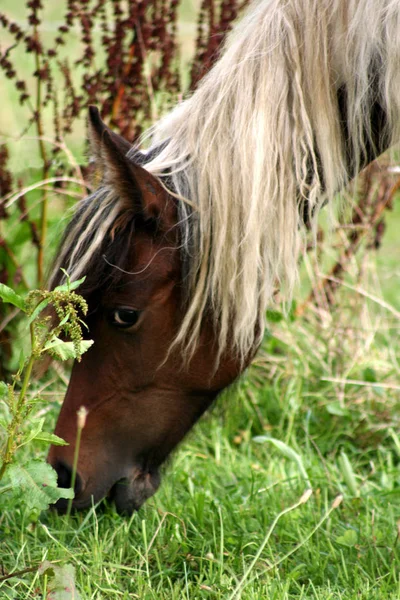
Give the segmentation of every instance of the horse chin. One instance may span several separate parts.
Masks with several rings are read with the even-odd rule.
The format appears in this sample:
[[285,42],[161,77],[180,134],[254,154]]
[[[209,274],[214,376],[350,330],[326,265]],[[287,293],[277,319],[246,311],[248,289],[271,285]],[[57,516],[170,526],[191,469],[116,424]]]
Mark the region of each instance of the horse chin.
[[107,498],[114,503],[117,511],[121,515],[130,516],[133,512],[138,510],[148,498],[155,494],[160,484],[161,479],[158,471],[147,472],[139,471],[131,478],[124,478],[118,481],[111,489]]
[[[118,513],[125,516],[129,516],[140,508],[148,498],[155,494],[160,484],[161,479],[158,471],[147,472],[139,471],[131,478],[125,477],[116,482],[112,487],[106,496],[106,500],[114,504]],[[88,508],[100,500],[101,496],[97,501],[95,495],[85,499],[78,496],[72,503],[72,512],[83,510]],[[60,514],[66,514],[68,506],[68,500],[60,499],[50,507]]]

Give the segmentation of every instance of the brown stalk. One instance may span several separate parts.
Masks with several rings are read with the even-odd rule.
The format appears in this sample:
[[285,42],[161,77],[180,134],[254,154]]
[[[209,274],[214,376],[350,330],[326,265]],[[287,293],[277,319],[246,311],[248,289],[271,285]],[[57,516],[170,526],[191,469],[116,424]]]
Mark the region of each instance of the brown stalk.
[[151,118],[154,123],[158,117],[155,109],[156,105],[155,101],[154,90],[152,82],[151,75],[146,73],[145,69],[146,53],[146,49],[143,38],[139,22],[137,24],[136,30],[137,32],[139,45],[142,56],[143,66],[143,71],[144,77],[146,81],[148,93],[151,105]]
[[38,567],[38,566],[34,567],[26,568],[24,569],[19,571],[15,571],[6,575],[0,577],[0,582],[2,582],[14,577],[19,577],[22,575],[33,572],[37,571]]
[[129,76],[135,54],[135,45],[132,43],[129,49],[129,53],[127,62],[124,67],[123,72],[123,77],[119,85],[115,99],[112,106],[111,115],[113,121],[116,122],[119,115],[121,102],[125,92],[125,87],[124,80]]
[[20,280],[24,286],[26,290],[31,289],[24,275],[22,267],[18,261],[17,257],[15,255],[4,239],[0,238],[0,246],[5,252],[11,261],[17,272]]
[[[40,72],[41,68],[40,58],[38,49],[35,50],[35,63],[37,75],[36,102],[36,118],[35,118],[38,137],[39,150],[43,163],[42,180],[48,179],[48,160],[45,145],[43,140],[44,134],[41,114],[42,89]],[[42,288],[44,279],[44,250],[47,233],[48,196],[46,188],[42,189],[42,200],[40,222],[40,229],[37,262],[37,286]],[[37,26],[34,25],[34,36],[37,41],[38,38]]]
[[[297,308],[297,314],[301,315],[309,304],[316,302],[318,298],[322,297],[326,299],[327,307],[332,306],[334,302],[334,294],[339,285],[338,281],[340,277],[345,271],[347,266],[359,249],[362,243],[371,233],[377,225],[385,209],[391,206],[394,196],[400,188],[400,178],[393,184],[389,183],[386,177],[379,182],[380,191],[378,193],[378,198],[374,200],[373,176],[374,166],[372,165],[365,174],[365,183],[363,192],[354,209],[352,219],[353,227],[348,230],[347,237],[348,243],[340,255],[338,259],[328,274],[324,276],[313,288],[308,297],[302,305]],[[368,216],[367,211],[372,205],[373,209]]]

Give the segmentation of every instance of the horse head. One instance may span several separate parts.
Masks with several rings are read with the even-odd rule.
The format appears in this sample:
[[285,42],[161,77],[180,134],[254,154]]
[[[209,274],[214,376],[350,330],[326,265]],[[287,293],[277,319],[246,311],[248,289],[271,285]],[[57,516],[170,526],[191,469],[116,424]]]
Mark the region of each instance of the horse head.
[[392,0],[354,2],[323,0],[313,1],[255,2],[230,35],[221,56],[193,93],[149,130],[150,151],[141,154],[102,123],[96,110],[90,112],[91,145],[102,179],[99,190],[80,203],[63,240],[56,267],[64,267],[74,280],[87,275],[79,291],[89,303],[88,331],[95,344],[75,367],[55,431],[71,445],[51,449],[49,459],[58,471],[60,484],[69,487],[77,429],[76,412],[82,404],[89,410],[81,442],[74,507],[84,507],[106,495],[114,496],[118,509],[128,512],[142,504],[158,487],[160,465],[221,390],[239,375],[260,343],[266,315],[278,284],[290,299],[299,275],[299,257],[305,243],[304,222],[316,233],[318,210],[371,160],[400,139],[400,86],[399,3]]
[[[59,486],[70,487],[77,427],[77,411],[82,405],[89,411],[81,437],[73,506],[82,509],[106,496],[113,499],[119,511],[128,513],[137,508],[158,489],[160,480],[159,467],[221,390],[239,376],[243,363],[226,352],[215,369],[217,350],[212,322],[205,320],[195,349],[190,358],[183,359],[181,346],[174,343],[185,309],[185,293],[181,267],[180,238],[176,202],[159,181],[129,156],[130,144],[103,125],[96,109],[91,109],[89,118],[91,145],[103,178],[100,189],[82,203],[75,215],[61,245],[59,265],[67,268],[79,261],[85,261],[86,280],[78,290],[88,301],[88,337],[94,340],[94,345],[73,367],[71,379],[55,430],[70,445],[50,447],[49,460],[58,473]],[[67,505],[61,499],[56,507],[62,511]]]

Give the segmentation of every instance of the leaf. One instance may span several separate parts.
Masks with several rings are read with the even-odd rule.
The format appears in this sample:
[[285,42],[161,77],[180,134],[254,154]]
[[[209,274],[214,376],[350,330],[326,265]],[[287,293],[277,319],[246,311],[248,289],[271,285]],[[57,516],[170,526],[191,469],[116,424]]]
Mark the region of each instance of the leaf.
[[39,303],[33,311],[28,320],[28,325],[30,325],[44,309],[50,302],[52,300],[49,298],[45,298]]
[[258,443],[270,443],[276,447],[285,457],[292,461],[296,463],[300,472],[302,476],[306,482],[309,488],[312,488],[310,480],[303,464],[301,456],[285,443],[280,440],[266,436],[257,436],[252,439]]
[[0,416],[0,428],[7,432],[8,431],[8,427],[11,419],[7,419],[5,416],[1,415]]
[[277,323],[283,320],[283,315],[281,312],[274,310],[267,310],[266,315],[267,319],[267,323],[268,321],[270,322]]
[[19,500],[25,504],[29,509],[38,511],[47,510],[49,506],[61,498],[69,499],[74,497],[74,493],[72,489],[62,488],[57,488],[57,475],[54,469],[48,464],[38,459],[33,459],[23,465],[15,464],[10,465],[7,470],[7,474],[11,484]]
[[86,276],[78,280],[72,282],[69,280],[67,272],[63,269],[60,269],[63,271],[67,278],[67,282],[56,287],[55,287],[54,291],[63,291],[67,292],[72,291],[76,289],[85,281],[86,277]]
[[347,529],[344,534],[336,538],[336,542],[340,544],[341,545],[349,547],[353,547],[357,544],[358,538],[357,532],[356,531],[352,529]]
[[396,448],[398,456],[399,456],[400,459],[400,441],[399,437],[392,428],[389,428],[388,432],[389,434],[392,438]]
[[36,421],[34,428],[27,432],[23,437],[21,441],[18,445],[18,447],[21,447],[26,444],[33,440],[37,435],[39,435],[43,427],[44,423],[44,416]]
[[[69,341],[69,342],[64,341],[59,338],[54,336],[52,339],[47,342],[43,349],[44,350],[51,351],[51,354],[57,356],[55,357],[61,360],[65,360],[73,358],[76,358],[76,353],[74,343]],[[88,350],[93,344],[93,340],[82,340],[80,343],[80,353],[82,354]]]
[[0,382],[0,399],[3,399],[7,397],[8,395],[8,386],[5,382],[1,381]]
[[35,427],[25,434],[18,446],[19,447],[23,446],[32,441],[41,442],[48,444],[53,444],[59,446],[64,446],[69,444],[63,440],[63,439],[54,434],[42,431],[45,419],[44,417],[36,421]]
[[377,378],[377,376],[375,370],[371,367],[366,367],[363,372],[364,380],[368,382],[374,383],[378,381]]
[[346,484],[353,496],[358,497],[360,496],[360,489],[358,484],[356,478],[354,471],[348,457],[344,451],[341,451],[338,461],[339,461],[339,467]]
[[19,358],[18,369],[20,375],[22,372],[26,361],[24,352],[25,351],[21,350]]
[[344,417],[349,416],[350,414],[349,410],[338,401],[332,401],[334,402],[330,402],[326,405],[326,409],[329,414],[337,416]]
[[54,565],[48,561],[44,561],[39,568],[39,574],[43,574],[49,572],[48,585],[48,589],[47,600],[81,600],[81,596],[76,588],[75,579],[75,570],[73,566],[69,564],[62,566]]
[[60,437],[52,433],[42,431],[37,435],[35,436],[34,440],[38,442],[41,442],[58,446],[66,446],[70,444],[64,440]]
[[13,290],[9,287],[4,284],[0,283],[0,298],[5,302],[13,305],[17,307],[21,310],[26,312],[25,300]]

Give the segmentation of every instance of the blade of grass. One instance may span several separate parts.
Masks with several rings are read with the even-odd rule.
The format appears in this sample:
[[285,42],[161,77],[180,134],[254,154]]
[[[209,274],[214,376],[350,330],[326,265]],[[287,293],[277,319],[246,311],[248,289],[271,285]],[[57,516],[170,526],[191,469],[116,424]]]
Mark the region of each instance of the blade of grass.
[[265,548],[278,522],[283,516],[296,509],[307,502],[312,494],[312,489],[307,489],[296,503],[283,510],[276,516],[268,530],[266,535],[254,558],[245,572],[242,578],[233,592],[230,596],[228,600],[234,600],[238,593],[241,592],[250,574]]

